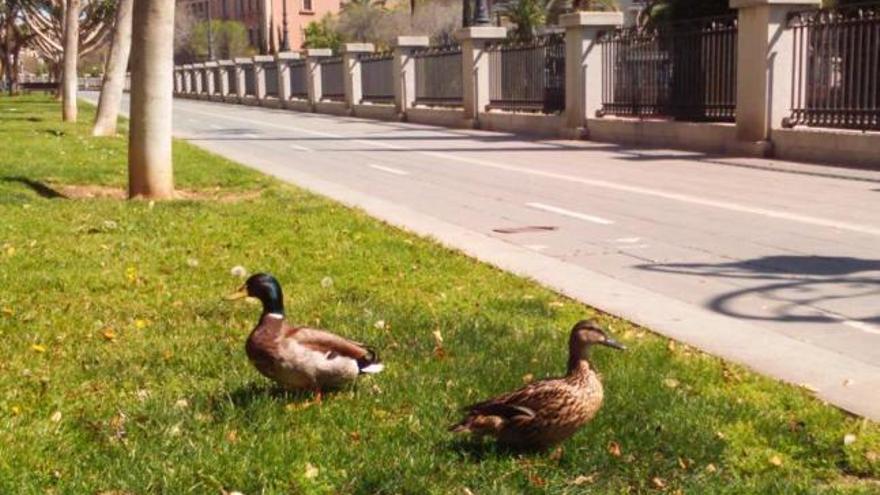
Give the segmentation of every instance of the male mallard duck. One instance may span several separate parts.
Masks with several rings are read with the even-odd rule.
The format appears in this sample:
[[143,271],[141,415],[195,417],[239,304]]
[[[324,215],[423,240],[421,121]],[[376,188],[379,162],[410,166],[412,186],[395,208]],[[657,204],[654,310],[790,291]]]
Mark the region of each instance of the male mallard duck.
[[532,383],[513,392],[466,407],[467,415],[461,422],[450,427],[450,431],[495,436],[501,444],[516,448],[547,448],[570,437],[581,427],[594,417],[603,402],[603,388],[598,374],[591,366],[588,359],[589,351],[593,344],[599,344],[623,350],[624,346],[610,337],[591,319],[577,322],[570,334],[568,368],[566,376]]
[[364,373],[378,373],[384,368],[375,352],[364,345],[326,331],[304,327],[293,327],[285,321],[282,288],[272,275],[260,273],[251,276],[237,292],[229,296],[229,299],[237,299],[250,296],[262,301],[263,310],[258,323],[246,341],[246,353],[259,372],[287,389],[306,389],[315,391],[315,401],[320,402],[323,388],[336,388],[351,382]]

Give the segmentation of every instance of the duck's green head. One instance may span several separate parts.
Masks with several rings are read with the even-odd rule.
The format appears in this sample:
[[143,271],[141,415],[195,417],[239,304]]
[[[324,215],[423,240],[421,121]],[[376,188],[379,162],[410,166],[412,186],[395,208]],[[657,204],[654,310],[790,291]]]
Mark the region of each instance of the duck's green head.
[[245,297],[252,297],[260,300],[263,306],[263,314],[269,314],[284,315],[283,296],[282,290],[280,285],[276,278],[269,274],[263,273],[257,273],[248,278],[244,285],[235,293],[229,296],[228,299],[239,299]]

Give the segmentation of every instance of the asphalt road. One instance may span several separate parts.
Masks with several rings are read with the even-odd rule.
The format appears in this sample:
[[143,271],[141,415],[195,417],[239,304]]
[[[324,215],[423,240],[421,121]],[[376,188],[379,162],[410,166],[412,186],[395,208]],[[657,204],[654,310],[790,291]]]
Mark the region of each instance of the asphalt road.
[[851,411],[880,419],[880,189],[880,172],[863,172],[754,159],[722,159],[682,151],[634,149],[599,143],[536,139],[491,132],[450,129],[176,99],[174,110],[174,133],[202,147],[365,210],[392,223],[438,239],[498,266],[532,277],[571,296],[760,371],[816,390],[820,396]]

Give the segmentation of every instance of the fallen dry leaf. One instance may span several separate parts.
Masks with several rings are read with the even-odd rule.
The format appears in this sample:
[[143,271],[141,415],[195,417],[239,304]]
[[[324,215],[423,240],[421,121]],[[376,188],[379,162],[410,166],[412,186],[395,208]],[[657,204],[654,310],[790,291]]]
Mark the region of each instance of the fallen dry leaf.
[[689,465],[689,461],[681,457],[678,458],[678,463],[682,470],[683,469],[688,469]]
[[655,488],[659,489],[663,489],[666,487],[666,483],[662,478],[656,477],[651,478],[651,483]]
[[175,407],[179,409],[184,409],[190,406],[189,405],[188,400],[183,398],[178,400],[175,403]]
[[665,387],[673,389],[678,387],[680,383],[679,381],[673,378],[667,378],[662,381]]
[[783,461],[781,457],[778,455],[773,455],[769,460],[770,464],[779,467],[783,465]]
[[593,473],[589,475],[580,475],[568,483],[573,485],[578,486],[594,483],[597,478],[597,473]]
[[676,343],[674,340],[668,340],[667,343],[667,350],[670,352],[674,352],[676,349],[677,344]]
[[564,451],[563,447],[560,446],[553,450],[549,456],[548,456],[550,460],[558,461],[563,457]]
[[115,332],[111,329],[105,329],[102,333],[102,337],[106,340],[111,342],[115,340],[116,336]]
[[15,312],[12,308],[8,307],[2,307],[4,308],[0,309],[0,313],[1,313],[7,316],[14,316]]
[[530,373],[523,375],[522,380],[523,384],[528,384],[534,381],[534,375]]
[[856,435],[852,434],[846,434],[844,437],[843,442],[845,446],[851,445],[851,444],[855,443],[857,439]]
[[621,448],[618,442],[614,441],[610,441],[607,447],[607,450],[610,455],[614,457],[620,457],[622,454]]
[[308,479],[312,479],[316,478],[319,474],[319,469],[310,463],[306,463],[304,476]]
[[140,319],[136,319],[134,322],[135,328],[140,330],[141,329],[145,328],[148,326],[149,322],[148,320]]
[[226,435],[226,439],[229,443],[233,443],[233,444],[238,442],[238,437],[237,430],[230,430]]
[[707,465],[705,469],[708,473],[715,473],[717,470],[716,466],[713,464],[711,463]]
[[56,423],[60,422],[62,418],[62,414],[61,411],[56,411],[50,416],[50,420],[55,423]]
[[528,476],[528,481],[529,479],[530,484],[536,487],[542,487],[546,485],[546,481],[542,478],[534,473],[530,473]]
[[46,351],[46,347],[42,345],[38,344],[33,344],[31,347],[32,350],[39,353],[43,353]]

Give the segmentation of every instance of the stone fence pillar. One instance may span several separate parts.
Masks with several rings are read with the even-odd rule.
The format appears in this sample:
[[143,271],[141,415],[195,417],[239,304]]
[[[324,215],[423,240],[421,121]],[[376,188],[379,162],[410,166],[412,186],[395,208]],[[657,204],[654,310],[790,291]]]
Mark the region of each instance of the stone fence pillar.
[[289,63],[290,60],[295,60],[300,58],[300,54],[296,52],[280,52],[275,57],[277,65],[278,76],[279,98],[282,102],[287,102],[291,97],[291,77]]
[[236,57],[234,60],[235,65],[236,93],[239,102],[244,102],[246,94],[245,73],[245,66],[253,64],[253,59],[246,57]]
[[791,12],[821,5],[819,0],[730,0],[730,7],[738,10],[737,81],[737,99],[736,116],[737,136],[740,141],[755,143],[769,142],[772,129],[781,128],[783,120],[790,113],[793,69],[793,31],[787,28],[787,19]]
[[575,137],[584,137],[588,134],[587,119],[594,117],[601,108],[602,98],[602,54],[598,42],[602,33],[619,28],[623,23],[623,12],[577,12],[562,15],[559,22],[565,29],[565,100],[565,125],[568,130],[572,131]]
[[185,64],[182,66],[183,86],[183,94],[190,95],[192,92],[193,85],[192,84],[192,64]]
[[231,79],[235,76],[234,61],[230,60],[221,60],[217,63],[221,72],[219,93],[223,97],[223,101],[228,101],[231,96],[233,96],[231,87],[234,83]]
[[471,120],[475,123],[479,123],[479,114],[484,111],[489,102],[489,73],[490,67],[488,54],[485,49],[487,44],[492,41],[502,40],[506,38],[506,28],[491,26],[477,26],[459,29],[454,34],[455,39],[461,43],[462,53],[462,80],[464,117]]
[[265,81],[266,73],[264,64],[269,63],[274,63],[274,56],[270,55],[258,55],[253,57],[255,81],[255,97],[260,103],[264,102],[267,96],[266,91],[266,79]]
[[307,78],[308,100],[314,112],[315,105],[322,99],[321,68],[320,59],[326,57],[332,56],[332,50],[328,48],[312,48],[306,50]]
[[214,97],[218,90],[215,83],[216,79],[216,73],[218,69],[218,63],[215,61],[209,61],[204,63],[205,69],[204,73],[205,75],[205,85],[208,99],[212,99]]
[[204,63],[197,63],[193,65],[193,91],[197,99],[202,96],[204,85]]
[[361,103],[362,95],[362,87],[360,54],[374,52],[374,45],[371,43],[344,43],[342,50],[343,76],[344,81],[345,101],[346,107],[351,111],[353,111],[354,106]]
[[429,46],[430,42],[428,36],[398,36],[394,44],[393,77],[394,100],[397,113],[405,118],[407,110],[414,105],[416,94],[415,78],[416,78],[413,53],[415,49]]
[[174,66],[174,94],[177,95],[181,94],[183,89],[183,79],[182,72],[180,66]]

